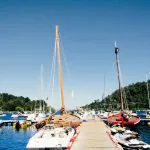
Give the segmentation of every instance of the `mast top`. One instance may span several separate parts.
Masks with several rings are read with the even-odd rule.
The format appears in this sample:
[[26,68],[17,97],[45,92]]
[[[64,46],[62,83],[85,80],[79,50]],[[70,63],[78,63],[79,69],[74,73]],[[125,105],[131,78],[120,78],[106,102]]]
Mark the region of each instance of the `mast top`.
[[59,39],[59,33],[58,35],[59,32],[59,28],[57,24],[56,26],[56,39]]
[[119,52],[119,47],[118,49],[117,45],[115,40],[115,54],[118,54]]

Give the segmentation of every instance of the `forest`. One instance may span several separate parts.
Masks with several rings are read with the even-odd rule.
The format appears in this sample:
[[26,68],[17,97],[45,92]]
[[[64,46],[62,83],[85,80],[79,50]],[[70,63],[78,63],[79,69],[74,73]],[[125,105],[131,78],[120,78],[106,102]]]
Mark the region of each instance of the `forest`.
[[[122,88],[123,97],[124,105],[124,109],[134,110],[138,110],[149,109],[149,106],[148,93],[150,89],[150,80],[147,81],[149,82],[139,82],[132,84],[129,85]],[[95,100],[91,103],[84,106],[82,107],[85,108],[99,110],[101,110],[100,109],[109,111],[116,110],[120,110],[120,94],[118,89],[111,94],[107,96],[103,99],[102,100],[98,99]],[[147,87],[148,84],[148,89]]]
[[[42,107],[40,108],[44,108],[45,111],[48,112],[50,111],[50,106],[48,106],[48,104],[43,100],[32,100],[27,97],[20,96],[16,96],[6,93],[0,93],[0,110],[3,111],[21,111],[19,112],[28,111],[32,111],[39,110],[40,106]],[[51,106],[51,111],[53,112],[56,110],[52,107]]]

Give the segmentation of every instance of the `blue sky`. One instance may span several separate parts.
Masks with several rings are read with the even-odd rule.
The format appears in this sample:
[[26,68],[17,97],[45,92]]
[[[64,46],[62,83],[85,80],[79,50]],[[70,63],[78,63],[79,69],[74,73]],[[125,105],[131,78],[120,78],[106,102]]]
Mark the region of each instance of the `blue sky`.
[[[44,97],[50,97],[51,93],[48,84],[49,84],[55,35],[55,25],[58,24],[60,31],[63,50],[67,59],[70,75],[68,75],[67,69],[63,66],[63,72],[66,108],[73,108],[90,102],[95,99],[101,98],[104,90],[104,73],[106,77],[106,95],[114,91],[118,86],[117,81],[114,50],[114,41],[116,40],[120,51],[119,56],[123,81],[123,85],[127,85],[137,81],[141,81],[145,80],[145,75],[150,73],[150,63],[149,59],[150,51],[150,17],[150,0],[90,0],[39,0],[1,0],[0,3],[0,92],[7,92],[16,95],[28,96],[33,99],[37,99],[40,98],[40,67],[42,63],[44,67]],[[53,99],[49,99],[49,103],[58,109],[60,106],[60,101],[58,79],[57,71],[56,73],[54,95]],[[71,97],[71,91],[74,90],[74,98]]]

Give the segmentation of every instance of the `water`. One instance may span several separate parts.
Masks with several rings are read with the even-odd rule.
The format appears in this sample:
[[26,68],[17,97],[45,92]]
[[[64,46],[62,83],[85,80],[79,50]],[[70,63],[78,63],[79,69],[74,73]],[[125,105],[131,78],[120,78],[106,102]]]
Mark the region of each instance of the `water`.
[[21,129],[18,131],[11,126],[4,126],[0,128],[0,150],[25,150],[26,148],[26,146],[30,137],[34,134],[35,130],[34,130],[31,128],[29,128],[25,130],[26,129]]
[[140,137],[141,140],[149,144],[150,144],[150,125],[143,125],[140,123],[137,127],[136,131],[139,133]]
[[[11,126],[4,126],[0,127],[0,150],[25,150],[26,148],[26,146],[31,136],[36,132],[35,129],[31,128],[32,127],[25,129],[21,129],[18,131]],[[6,114],[8,115],[4,117],[0,117],[0,120],[14,120],[11,118],[11,114]],[[21,120],[25,118],[21,117],[19,119]]]
[[[4,127],[0,127],[0,150],[25,150],[27,145],[28,141],[36,131],[33,128],[21,129],[18,131],[11,126],[2,126]],[[136,130],[140,135],[141,140],[149,144],[150,144],[150,126],[146,125],[139,124]],[[7,120],[12,119],[11,116],[11,114],[7,114],[7,116],[5,117],[0,117],[0,120]],[[25,118],[21,118],[19,119],[23,119]]]

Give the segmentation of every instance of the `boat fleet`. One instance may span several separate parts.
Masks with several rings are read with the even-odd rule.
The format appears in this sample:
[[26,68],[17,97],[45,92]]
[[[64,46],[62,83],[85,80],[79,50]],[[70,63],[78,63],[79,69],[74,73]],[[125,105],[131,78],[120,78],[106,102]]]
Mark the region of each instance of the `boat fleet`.
[[14,128],[18,129],[22,128],[24,129],[30,126],[35,123],[43,121],[46,117],[47,119],[47,115],[48,116],[51,114],[47,114],[43,112],[18,112],[10,113],[12,112],[3,113],[5,112],[0,112],[0,118],[1,118],[0,122],[0,126],[3,126],[5,122],[5,124],[11,123]]
[[[54,124],[53,119],[46,124],[46,125],[41,128],[30,138],[28,143],[26,147],[28,150],[37,149],[43,149],[47,148],[52,149],[61,149],[66,150],[70,142],[73,138],[75,135],[79,133],[78,128],[79,127],[71,127],[71,125],[68,125],[64,127],[60,124]],[[123,127],[121,123],[115,124],[109,124],[108,121],[105,121],[106,125],[113,138],[114,142],[115,141],[123,147],[123,149],[128,150],[148,150],[150,147],[150,145],[140,140],[140,137],[138,133],[125,126]],[[75,111],[73,115],[78,116],[81,122],[84,122],[89,121],[87,116],[97,116],[101,119],[103,118],[101,114],[100,116],[100,113],[93,111],[83,111],[81,112]]]
[[110,127],[110,130],[113,136],[114,140],[116,140],[124,149],[139,150],[148,150],[150,147],[150,145],[144,142],[139,139],[139,134],[136,132],[130,130],[130,129],[123,127],[122,128],[120,124],[117,125],[112,125],[114,126]]
[[[109,121],[109,117],[118,114],[118,112],[109,112],[101,111],[97,111],[96,113],[99,118],[100,116],[100,119],[105,120],[106,126],[108,127],[109,131],[113,138],[113,140],[120,144],[123,148],[123,149],[128,150],[148,150],[150,149],[150,145],[140,140],[140,137],[138,133],[134,131],[133,131],[129,128],[136,125],[137,124],[122,124],[122,120],[118,120],[118,122],[114,122],[116,121],[110,123]],[[137,117],[139,117],[138,114],[138,113],[133,114]]]
[[[30,138],[28,143],[26,147],[28,150],[37,149],[55,149],[66,150],[69,146],[70,143],[79,132],[78,127],[81,123],[82,122],[86,120],[87,116],[92,115],[92,111],[87,111],[83,112],[74,112],[71,116],[67,114],[62,114],[51,117],[51,118],[47,123],[46,125],[45,125],[41,128]],[[57,123],[56,121],[57,119]]]

